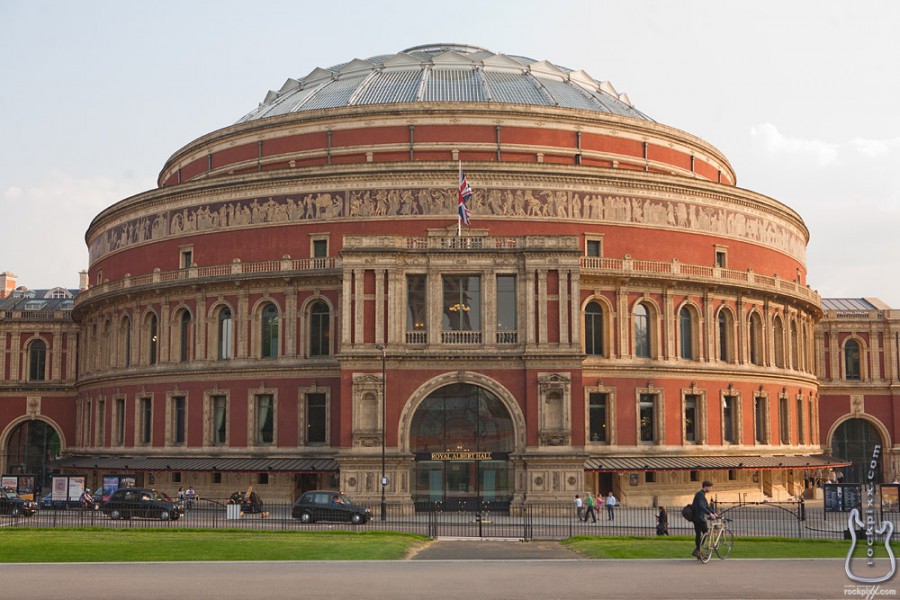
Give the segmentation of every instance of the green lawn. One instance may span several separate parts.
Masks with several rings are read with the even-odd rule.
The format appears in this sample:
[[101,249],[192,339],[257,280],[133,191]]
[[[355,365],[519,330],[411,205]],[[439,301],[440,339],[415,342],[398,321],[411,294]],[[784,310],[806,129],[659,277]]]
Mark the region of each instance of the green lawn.
[[[33,528],[17,527],[4,529],[0,538],[0,562],[114,562],[143,561],[326,560],[401,560],[417,547],[429,541],[426,536],[379,531],[350,532],[344,531],[297,532],[188,529]],[[586,557],[594,559],[669,558],[687,558],[693,548],[693,537],[679,536],[662,538],[577,536],[561,542]],[[844,558],[850,548],[848,540],[801,540],[774,538],[737,538],[731,559],[752,558]],[[865,549],[865,542],[860,545],[860,553]]]
[[3,530],[0,546],[0,562],[99,562],[164,561],[306,560],[401,560],[413,548],[429,539],[424,536],[386,532],[286,532],[227,530],[68,528],[10,528]]
[[[611,558],[620,559],[643,558],[688,558],[694,546],[694,536],[648,537],[614,537],[576,536],[562,542],[586,557],[596,559]],[[842,540],[805,540],[774,538],[737,538],[730,559],[753,558],[844,558],[850,548],[850,542]]]

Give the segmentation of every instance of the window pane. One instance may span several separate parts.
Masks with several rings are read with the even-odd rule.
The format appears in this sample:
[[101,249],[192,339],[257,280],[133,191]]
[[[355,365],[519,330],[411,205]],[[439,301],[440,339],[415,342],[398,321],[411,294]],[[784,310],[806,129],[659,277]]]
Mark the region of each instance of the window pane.
[[603,318],[601,306],[597,302],[592,302],[587,305],[585,312],[585,351],[588,355],[601,356],[604,354],[603,343]]
[[425,331],[427,328],[427,321],[426,304],[427,300],[426,287],[426,279],[425,275],[409,275],[407,278],[407,331]]
[[443,276],[443,329],[449,331],[477,331],[481,330],[480,319],[481,310],[480,283],[480,276]]
[[586,246],[586,255],[589,257],[601,257],[601,244],[599,240],[588,240]]
[[318,393],[307,395],[307,443],[313,444],[326,442],[326,399],[325,394]]
[[735,441],[734,423],[735,415],[735,398],[730,396],[723,397],[723,441],[727,443],[734,443]]
[[219,311],[218,320],[218,359],[222,360],[232,358],[233,321],[231,312],[228,307],[224,307]]
[[173,439],[174,443],[181,444],[185,442],[185,397],[175,397],[173,400],[173,418],[174,416]]
[[854,340],[848,340],[845,345],[845,359],[846,379],[851,380],[859,380],[861,376],[860,373],[860,348],[858,343]]
[[189,359],[190,337],[190,331],[191,317],[189,312],[185,311],[182,314],[180,329],[180,361],[184,362]]
[[261,358],[274,358],[278,356],[278,312],[276,307],[272,304],[268,304],[263,308],[261,322]]
[[756,442],[763,445],[766,441],[766,428],[767,426],[766,419],[765,400],[758,397],[755,402],[755,418],[756,438]]
[[158,327],[156,315],[151,315],[149,323],[149,364],[153,365],[157,363],[158,333]]
[[603,393],[591,393],[589,396],[589,437],[591,441],[598,442],[608,442],[607,427],[607,394]]
[[719,345],[719,359],[724,362],[730,361],[729,344],[729,338],[728,334],[729,330],[729,320],[724,310],[719,312],[718,323]]
[[640,441],[645,442],[656,441],[655,430],[655,409],[654,402],[655,396],[650,394],[641,394],[639,404],[640,434]]
[[688,360],[694,360],[693,345],[693,337],[692,316],[690,311],[687,307],[683,307],[680,311],[680,340],[681,358]]
[[29,381],[45,381],[46,354],[46,344],[41,340],[34,340],[29,347]]
[[149,444],[151,440],[152,426],[152,403],[150,398],[143,398],[141,401],[141,407],[142,443]]
[[327,240],[313,240],[313,256],[317,258],[327,257]]
[[272,444],[274,440],[274,408],[273,397],[270,395],[261,395],[257,397],[257,444]]
[[698,442],[697,427],[697,411],[698,404],[696,396],[690,395],[685,397],[684,414],[685,442]]
[[513,275],[497,275],[497,331],[508,331],[517,329],[516,318],[516,277]]
[[227,419],[227,399],[223,396],[213,396],[213,420],[212,427],[213,434],[212,436],[214,445],[224,445],[226,442],[226,435],[227,431],[226,427]]
[[635,348],[635,354],[637,357],[650,358],[650,342],[648,313],[646,308],[643,304],[639,304],[635,309],[634,322]]
[[329,317],[330,315],[328,306],[324,302],[316,301],[311,308],[310,321],[310,356],[326,356],[330,354],[329,346],[330,342]]

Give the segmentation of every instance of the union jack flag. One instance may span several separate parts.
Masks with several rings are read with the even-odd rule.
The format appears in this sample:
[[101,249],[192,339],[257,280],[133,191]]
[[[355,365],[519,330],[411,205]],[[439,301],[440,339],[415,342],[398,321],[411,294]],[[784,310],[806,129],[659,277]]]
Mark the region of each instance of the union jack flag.
[[469,201],[473,194],[471,187],[469,185],[465,172],[460,169],[458,196],[458,205],[459,221],[467,225],[467,227],[470,223],[470,211],[468,205]]

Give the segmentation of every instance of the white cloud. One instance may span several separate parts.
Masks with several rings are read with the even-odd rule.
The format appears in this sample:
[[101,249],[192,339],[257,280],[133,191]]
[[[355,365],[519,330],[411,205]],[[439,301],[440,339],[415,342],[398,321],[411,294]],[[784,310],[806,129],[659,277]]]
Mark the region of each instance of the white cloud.
[[799,159],[807,156],[816,166],[823,167],[832,165],[838,160],[840,147],[836,144],[817,140],[810,140],[786,136],[779,131],[776,126],[770,123],[764,123],[750,128],[750,137],[762,143],[767,152],[774,155],[789,155]]
[[900,138],[894,138],[883,140],[874,140],[870,139],[856,138],[850,142],[851,147],[859,153],[871,158],[880,158],[886,155],[894,153],[900,153]]

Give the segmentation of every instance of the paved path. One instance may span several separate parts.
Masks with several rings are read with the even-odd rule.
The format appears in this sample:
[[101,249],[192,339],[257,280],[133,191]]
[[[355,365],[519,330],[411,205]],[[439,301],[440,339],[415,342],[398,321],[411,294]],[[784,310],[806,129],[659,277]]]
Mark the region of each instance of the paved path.
[[[0,576],[4,589],[16,591],[14,596],[47,600],[111,600],[136,595],[197,600],[274,600],[304,598],[370,600],[532,600],[563,599],[590,600],[608,598],[617,600],[808,599],[866,598],[865,594],[852,592],[840,559],[814,560],[725,560],[702,564],[693,559],[647,560],[512,560],[458,559],[454,560],[268,562],[65,564],[0,564]],[[899,582],[881,588],[898,595]]]
[[557,541],[501,541],[485,539],[440,539],[431,542],[416,551],[409,559],[416,560],[577,560],[585,558]]

